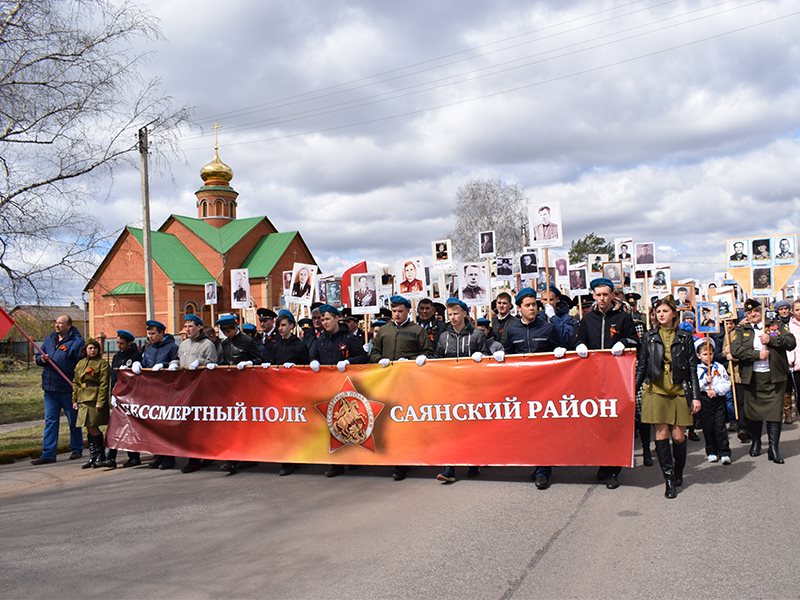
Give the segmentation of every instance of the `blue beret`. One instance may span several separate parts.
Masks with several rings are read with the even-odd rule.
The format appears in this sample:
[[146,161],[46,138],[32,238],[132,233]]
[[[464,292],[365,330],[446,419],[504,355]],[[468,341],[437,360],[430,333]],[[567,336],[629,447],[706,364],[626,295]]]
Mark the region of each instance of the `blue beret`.
[[250,323],[245,323],[241,326],[241,330],[246,333],[251,334],[249,333],[254,333],[258,330],[257,329],[255,325]]
[[446,306],[457,306],[461,307],[464,311],[468,312],[468,307],[463,301],[458,298],[454,297],[450,297],[445,301]]
[[535,299],[537,298],[536,292],[533,288],[529,287],[525,287],[520,290],[516,295],[515,299],[515,303],[517,306],[521,305],[523,299],[527,297],[531,297]]
[[607,278],[602,277],[594,279],[590,282],[590,289],[593,290],[597,287],[602,286],[608,286],[613,292],[615,288],[613,282]]
[[381,319],[376,319],[371,321],[371,326],[378,326],[380,327],[386,325],[386,321],[385,321]]
[[403,305],[410,309],[411,307],[411,302],[403,296],[395,295],[390,297],[389,301],[391,306]]
[[118,330],[117,331],[117,335],[118,337],[128,341],[131,342],[135,341],[135,336],[130,331],[122,329]]
[[222,326],[236,326],[236,319],[234,315],[229,314],[220,317],[216,322],[217,325]]
[[279,318],[284,317],[288,319],[291,324],[295,324],[295,319],[293,314],[289,310],[285,309],[281,309],[277,314],[277,318]]
[[154,320],[147,320],[145,324],[147,328],[153,327],[157,328],[163,331],[167,330],[166,329],[166,326],[162,323],[160,321]]
[[489,319],[484,317],[485,318],[478,318],[477,321],[477,325],[482,326],[490,326],[491,323]]
[[319,314],[330,313],[338,317],[340,314],[339,310],[331,305],[327,304],[323,304],[318,307]]
[[203,325],[203,321],[197,315],[193,314],[188,314],[184,316],[184,321],[191,321],[198,325],[198,326],[202,326]]
[[313,328],[313,321],[309,318],[303,318],[298,321],[298,323],[301,328]]

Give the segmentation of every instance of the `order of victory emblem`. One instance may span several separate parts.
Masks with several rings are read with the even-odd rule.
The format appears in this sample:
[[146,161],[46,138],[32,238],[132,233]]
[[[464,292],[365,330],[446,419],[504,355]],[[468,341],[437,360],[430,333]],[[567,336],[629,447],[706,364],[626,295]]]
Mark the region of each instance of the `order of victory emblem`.
[[328,401],[317,403],[315,407],[325,419],[331,436],[329,452],[333,452],[344,446],[351,445],[358,445],[374,452],[375,448],[373,433],[376,418],[384,407],[383,403],[371,401],[357,391],[348,377],[342,387],[341,391]]

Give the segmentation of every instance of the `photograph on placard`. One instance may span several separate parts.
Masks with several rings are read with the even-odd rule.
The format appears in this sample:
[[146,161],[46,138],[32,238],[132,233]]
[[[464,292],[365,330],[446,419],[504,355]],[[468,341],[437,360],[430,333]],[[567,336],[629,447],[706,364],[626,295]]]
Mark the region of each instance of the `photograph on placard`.
[[777,266],[787,266],[797,264],[796,237],[792,235],[772,237],[772,246],[775,250],[774,263]]
[[752,269],[752,288],[751,295],[756,296],[773,296],[773,271],[771,267],[756,267]]
[[292,282],[288,297],[289,302],[310,306],[314,290],[317,286],[317,279],[318,267],[315,265],[300,263],[294,263],[292,273]]
[[615,250],[615,260],[619,261],[623,263],[632,264],[633,262],[633,257],[632,253],[634,246],[632,238],[617,238],[614,240]]
[[568,259],[564,258],[556,258],[554,261],[554,266],[557,278],[568,278]]
[[452,241],[449,239],[432,241],[432,263],[434,267],[439,268],[448,267],[452,265]]
[[550,267],[546,269],[543,265],[538,268],[538,290],[541,290],[545,288],[545,282],[548,278],[550,287],[555,287],[556,285],[555,276],[556,272],[554,267]]
[[590,271],[593,277],[597,276],[598,277],[602,275],[603,269],[603,263],[608,262],[609,260],[609,254],[592,254],[588,256],[588,260],[590,267]]
[[749,266],[750,262],[750,259],[748,247],[748,240],[743,238],[727,239],[727,253],[728,259],[727,264],[728,268],[736,268]]
[[772,261],[771,242],[769,238],[754,238],[751,243],[751,264],[755,266],[770,266]]
[[455,271],[448,271],[443,273],[444,283],[444,293],[443,295],[447,298],[454,297],[458,297],[458,290],[457,279]]
[[719,315],[717,302],[701,301],[697,303],[697,312],[696,333],[719,333]]
[[218,301],[217,296],[217,286],[216,282],[209,282],[204,284],[205,305],[216,305]]
[[248,269],[234,269],[230,271],[231,277],[231,284],[232,296],[231,307],[238,309],[247,308],[250,304],[250,294],[249,273]]
[[292,274],[293,274],[291,270],[287,271],[282,271],[282,294],[287,295],[290,293],[292,284]]
[[561,216],[561,207],[560,202],[556,201],[541,203],[530,202],[528,205],[528,213],[530,232],[530,245],[533,247],[559,247],[563,245]]
[[478,237],[479,257],[484,258],[494,256],[495,252],[495,230],[490,230],[488,231],[482,231],[478,233]]
[[513,257],[495,257],[495,267],[497,279],[507,281],[512,280],[514,275],[513,270]]
[[520,257],[520,273],[523,275],[537,274],[538,270],[538,258],[535,252],[529,252],[527,253],[523,253]]
[[570,265],[568,270],[569,278],[569,290],[572,296],[588,293],[588,268],[583,264],[578,264],[576,265]]
[[479,306],[488,305],[491,300],[489,292],[490,288],[490,279],[488,270],[488,266],[486,262],[478,263],[463,263],[460,268],[459,273],[459,285],[460,289],[459,298],[469,306]]
[[720,320],[730,320],[736,318],[736,310],[735,297],[733,291],[725,291],[727,292],[715,293],[710,296],[710,301],[716,304],[718,308],[718,315]]
[[659,267],[654,270],[654,273],[649,286],[650,290],[660,298],[671,294],[671,269],[668,267]]
[[378,276],[374,273],[354,273],[350,275],[351,279],[350,288],[350,301],[351,309],[353,314],[373,314],[377,313],[379,307],[378,302]]
[[672,294],[675,301],[676,305],[679,310],[692,310],[696,302],[694,281],[686,283],[672,282]]
[[327,302],[330,305],[339,308],[342,306],[341,289],[341,280],[334,279],[325,282],[325,291]]
[[431,283],[430,291],[431,291],[430,297],[434,300],[440,300],[444,299],[442,295],[443,283],[444,276],[442,272],[437,272],[436,275]]
[[655,265],[655,247],[654,242],[640,242],[634,244],[634,262],[637,270],[652,269]]
[[327,293],[326,282],[333,277],[331,276],[326,276],[322,277],[319,277],[316,282],[316,290],[314,294],[316,301],[327,304]]
[[407,298],[423,298],[426,294],[426,287],[424,281],[424,265],[421,258],[417,257],[400,261],[396,264],[395,275],[397,293]]
[[612,281],[615,287],[620,287],[622,284],[622,264],[618,261],[611,261],[602,263],[602,276]]

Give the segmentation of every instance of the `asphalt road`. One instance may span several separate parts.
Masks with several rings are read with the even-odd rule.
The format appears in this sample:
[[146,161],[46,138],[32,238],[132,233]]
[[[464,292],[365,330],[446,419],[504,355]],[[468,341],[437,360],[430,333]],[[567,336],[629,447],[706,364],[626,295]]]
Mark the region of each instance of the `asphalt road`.
[[77,461],[60,460],[54,465],[31,467],[27,461],[0,467],[0,597],[61,599],[124,598],[643,598],[800,598],[798,515],[800,507],[800,428],[797,423],[785,430],[782,447],[787,463],[781,466],[745,455],[747,447],[732,436],[733,465],[706,464],[701,443],[691,442],[684,487],[676,500],[663,499],[663,483],[658,466],[623,471],[623,486],[613,492],[594,482],[594,468],[556,468],[552,488],[539,492],[529,480],[530,469],[489,468],[477,479],[442,485],[432,479],[438,469],[417,467],[402,483],[391,480],[389,469],[364,467],[332,480],[322,476],[325,466],[309,466],[288,477],[277,477],[278,465],[264,465],[228,477],[214,468],[191,474],[146,469],[81,470]]

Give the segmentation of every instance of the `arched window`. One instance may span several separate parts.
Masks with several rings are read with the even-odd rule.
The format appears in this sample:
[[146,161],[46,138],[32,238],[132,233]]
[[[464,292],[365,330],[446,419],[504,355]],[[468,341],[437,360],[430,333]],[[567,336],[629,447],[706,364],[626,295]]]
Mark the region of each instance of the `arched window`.
[[195,314],[197,313],[197,307],[195,303],[193,302],[187,302],[184,307],[184,315]]
[[208,216],[208,204],[206,200],[202,201],[202,217],[204,217],[204,218]]
[[223,214],[223,203],[222,199],[217,198],[215,205],[215,215],[218,216],[222,216]]

